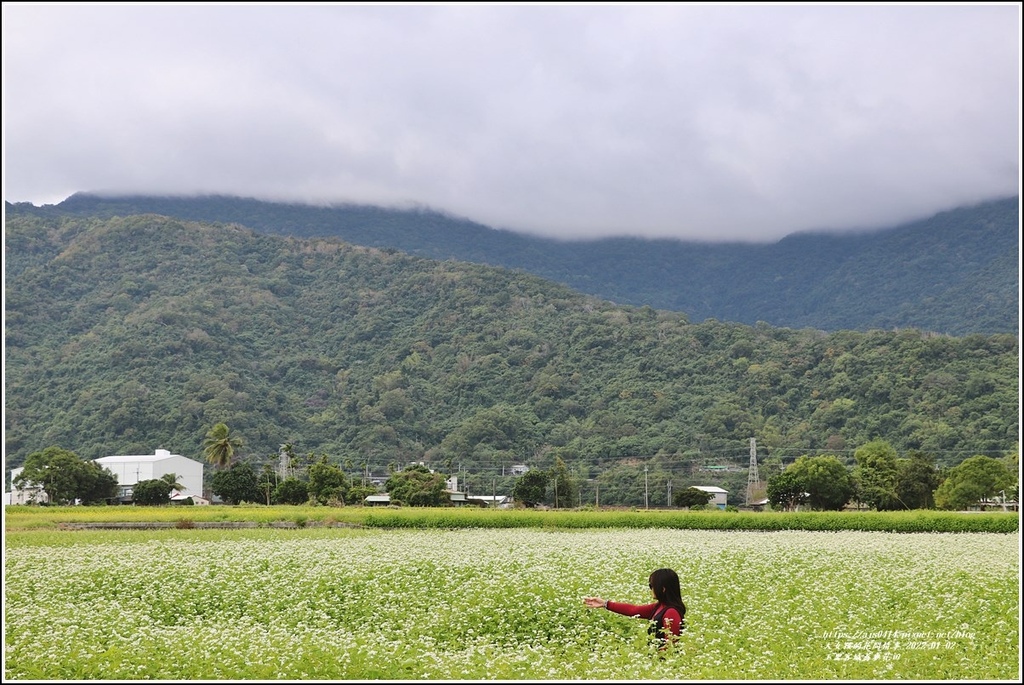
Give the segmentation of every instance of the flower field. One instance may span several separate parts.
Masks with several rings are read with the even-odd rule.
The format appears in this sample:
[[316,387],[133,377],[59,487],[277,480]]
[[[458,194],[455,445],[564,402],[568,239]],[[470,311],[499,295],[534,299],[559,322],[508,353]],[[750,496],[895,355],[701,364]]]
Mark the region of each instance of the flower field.
[[[396,530],[300,529],[9,532],[5,541],[5,680],[72,679],[123,680],[368,680],[705,680],[1014,680],[1020,677],[1019,632],[1020,534],[626,529],[547,530],[529,529]],[[647,574],[664,565],[680,572],[689,628],[673,650],[659,655],[647,642],[646,622],[583,607],[582,597],[589,594],[636,603],[649,601]]]

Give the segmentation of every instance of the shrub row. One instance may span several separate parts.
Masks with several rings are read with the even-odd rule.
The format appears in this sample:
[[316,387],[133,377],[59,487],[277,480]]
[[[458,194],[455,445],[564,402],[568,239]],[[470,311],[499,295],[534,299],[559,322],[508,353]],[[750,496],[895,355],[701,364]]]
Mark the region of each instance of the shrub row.
[[890,532],[1016,533],[1019,529],[1019,514],[1015,512],[944,512],[925,510],[897,512],[753,512],[662,510],[504,510],[469,508],[402,508],[282,506],[219,506],[189,508],[186,517],[180,507],[5,507],[5,529],[70,528],[89,522],[137,524],[151,522],[169,522],[172,526],[185,517],[196,527],[202,527],[204,521],[247,522],[257,526],[273,527],[289,521],[297,526],[355,526],[402,529],[518,528],[575,529],[602,528],[655,528],[774,531],[785,530],[841,531],[854,530]]
[[363,520],[363,526],[377,528],[499,528],[520,527],[570,529],[601,528],[655,528],[776,531],[783,530],[918,532],[968,532],[1011,533],[1019,531],[1019,515],[1015,513],[953,513],[926,511],[898,512],[733,512],[569,511],[496,511],[431,509],[371,511]]

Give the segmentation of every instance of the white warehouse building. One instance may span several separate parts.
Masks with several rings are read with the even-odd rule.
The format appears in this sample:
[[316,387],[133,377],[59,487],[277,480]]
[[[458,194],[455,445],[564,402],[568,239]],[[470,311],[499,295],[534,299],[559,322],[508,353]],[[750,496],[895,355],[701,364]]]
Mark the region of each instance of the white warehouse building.
[[203,493],[203,463],[180,455],[172,454],[167,450],[157,449],[153,455],[123,455],[102,457],[95,460],[97,464],[108,469],[117,477],[120,487],[120,495],[122,499],[130,498],[135,484],[142,481],[158,479],[167,474],[174,474],[177,482],[183,486],[180,492],[183,497],[200,497]]
[[709,505],[721,509],[725,509],[727,505],[727,499],[728,491],[722,488],[715,486],[693,486],[695,489],[703,491],[712,495]]

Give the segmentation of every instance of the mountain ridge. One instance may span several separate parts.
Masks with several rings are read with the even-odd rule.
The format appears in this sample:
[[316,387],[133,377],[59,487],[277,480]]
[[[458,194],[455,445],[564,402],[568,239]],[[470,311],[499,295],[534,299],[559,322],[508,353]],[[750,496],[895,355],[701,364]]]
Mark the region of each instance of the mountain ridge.
[[[426,461],[451,474],[456,463],[473,470],[474,478],[500,477],[511,463],[549,467],[556,456],[591,478],[627,460],[648,459],[653,473],[699,469],[701,464],[746,463],[749,439],[755,436],[766,466],[824,450],[849,458],[853,449],[875,438],[887,439],[898,451],[925,450],[946,466],[978,453],[1000,454],[1016,445],[1019,427],[1018,339],[1007,334],[954,337],[909,329],[830,333],[708,320],[692,324],[683,313],[612,303],[529,273],[453,260],[437,261],[395,250],[354,245],[337,239],[264,235],[240,224],[215,224],[136,214],[111,218],[12,214],[5,222],[5,463],[17,467],[27,455],[55,444],[90,459],[111,454],[146,454],[158,447],[202,459],[202,438],[214,423],[224,422],[244,438],[246,460],[271,465],[281,444],[385,472],[389,464]],[[731,484],[719,486],[743,489],[742,467]]]
[[487,226],[428,209],[396,210],[368,205],[319,206],[271,202],[228,196],[165,197],[157,196],[103,196],[79,192],[56,206],[6,205],[8,212],[40,215],[109,216],[149,213],[196,221],[238,223],[261,233],[302,237],[337,237],[349,243],[397,250],[432,259],[451,259],[525,271],[616,303],[682,312],[695,322],[711,319],[797,328],[866,330],[910,327],[954,335],[977,333],[1019,333],[1019,262],[1007,258],[1019,256],[1019,197],[1014,197],[958,208],[887,229],[795,232],[771,244],[721,243],[626,237],[573,241],[539,238]]

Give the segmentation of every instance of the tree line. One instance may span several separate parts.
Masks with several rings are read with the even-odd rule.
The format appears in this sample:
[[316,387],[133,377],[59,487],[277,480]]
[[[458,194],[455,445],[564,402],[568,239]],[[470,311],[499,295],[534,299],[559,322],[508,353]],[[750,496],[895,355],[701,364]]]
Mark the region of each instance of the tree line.
[[[841,510],[852,502],[880,511],[916,509],[963,510],[984,500],[1018,501],[1018,452],[999,459],[977,454],[948,469],[937,468],[931,455],[915,450],[901,458],[890,444],[878,439],[860,447],[854,453],[855,466],[851,469],[834,455],[801,456],[783,470],[770,474],[765,484],[757,483],[756,497],[764,496],[774,510],[792,510],[802,506],[815,510]],[[340,506],[363,503],[369,495],[386,492],[395,506],[452,506],[446,476],[419,462],[390,470],[383,489],[352,477],[325,454],[300,467],[290,444],[281,446],[287,472],[282,474],[267,462],[258,470],[248,461],[236,459],[236,451],[244,442],[223,423],[217,423],[204,437],[204,457],[215,469],[210,481],[211,491],[229,504],[250,503]],[[39,487],[53,504],[107,504],[117,498],[118,481],[112,472],[65,449],[54,446],[30,455],[14,483],[17,488]],[[559,456],[548,469],[532,468],[512,479],[509,494],[518,506],[572,508],[582,505],[581,481]],[[133,500],[135,504],[168,504],[171,491],[181,488],[172,473],[134,485]],[[703,508],[712,495],[692,486],[680,488],[670,502],[676,507]]]

